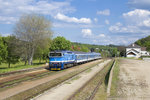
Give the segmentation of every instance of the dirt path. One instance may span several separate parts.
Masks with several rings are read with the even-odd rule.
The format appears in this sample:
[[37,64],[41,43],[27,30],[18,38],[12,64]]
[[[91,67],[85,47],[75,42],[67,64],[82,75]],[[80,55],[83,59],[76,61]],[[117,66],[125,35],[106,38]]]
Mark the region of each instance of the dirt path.
[[146,61],[137,60],[125,59],[121,59],[120,66],[120,76],[119,74],[120,81],[118,89],[118,94],[119,98],[114,100],[150,100],[150,62]]
[[112,60],[107,60],[104,62],[99,64],[99,65],[92,68],[91,69],[90,71],[86,71],[74,77],[73,78],[68,80],[64,82],[60,85],[49,90],[33,99],[34,100],[63,100],[67,99],[76,91],[80,88],[89,80],[105,66],[103,65],[105,65]]
[[67,74],[74,71],[78,70],[87,66],[91,64],[97,63],[102,60],[97,60],[95,61],[84,64],[71,68],[67,69],[64,71],[62,71],[56,74],[45,77],[44,78],[32,81],[23,82],[20,84],[12,88],[10,88],[6,90],[0,92],[0,100],[2,100],[9,97],[24,91],[39,85],[50,81],[57,78]]

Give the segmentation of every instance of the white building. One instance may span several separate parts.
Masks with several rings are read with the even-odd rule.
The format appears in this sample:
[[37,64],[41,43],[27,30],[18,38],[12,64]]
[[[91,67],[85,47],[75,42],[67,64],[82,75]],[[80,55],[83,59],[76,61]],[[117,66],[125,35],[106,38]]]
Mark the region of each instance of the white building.
[[138,58],[142,56],[150,56],[150,53],[146,51],[146,47],[141,47],[133,43],[134,44],[129,45],[126,49],[126,57],[133,57]]

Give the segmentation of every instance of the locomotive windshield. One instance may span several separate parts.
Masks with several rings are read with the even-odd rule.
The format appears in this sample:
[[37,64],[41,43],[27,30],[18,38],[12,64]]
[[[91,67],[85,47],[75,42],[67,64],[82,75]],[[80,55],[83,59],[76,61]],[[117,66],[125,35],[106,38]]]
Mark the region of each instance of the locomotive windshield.
[[50,53],[50,57],[59,57],[63,55],[60,53]]

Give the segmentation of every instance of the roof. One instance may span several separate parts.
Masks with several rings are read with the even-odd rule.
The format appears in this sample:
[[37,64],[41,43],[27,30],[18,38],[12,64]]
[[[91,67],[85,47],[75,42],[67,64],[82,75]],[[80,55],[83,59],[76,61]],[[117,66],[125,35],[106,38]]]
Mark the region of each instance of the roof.
[[63,52],[63,53],[67,52],[71,52],[73,51],[65,50],[56,50],[54,51],[50,51],[53,52]]
[[50,52],[57,52],[68,53],[81,54],[87,54],[87,52],[75,51],[63,50],[57,50],[53,51]]
[[126,47],[129,48],[142,48],[138,45],[133,43],[134,44],[130,44],[129,46]]
[[73,53],[78,54],[87,54],[87,52],[76,51],[72,51]]
[[141,47],[141,51],[146,51],[146,47]]
[[88,53],[92,54],[90,53],[95,54],[99,54],[101,53],[92,52],[88,52],[76,51],[63,50],[54,50],[56,51],[51,51],[51,53],[57,52],[68,53],[81,54],[90,54]]
[[130,50],[126,53],[129,54],[130,52],[137,53],[138,55],[139,52],[133,49]]

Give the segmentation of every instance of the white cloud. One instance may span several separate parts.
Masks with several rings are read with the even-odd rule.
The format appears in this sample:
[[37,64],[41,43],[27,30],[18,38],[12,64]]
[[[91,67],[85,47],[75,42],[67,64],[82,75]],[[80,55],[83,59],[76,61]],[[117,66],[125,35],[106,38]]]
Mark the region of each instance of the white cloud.
[[8,17],[0,16],[0,22],[4,24],[9,24],[13,23],[17,21],[17,18],[13,17]]
[[109,31],[113,33],[134,33],[132,34],[137,33],[141,33],[142,32],[143,34],[142,30],[141,30],[136,26],[129,26],[131,25],[124,26],[120,23],[116,23],[116,24],[109,27]]
[[105,34],[99,34],[98,36],[99,38],[104,37],[105,37]]
[[98,39],[106,37],[105,34],[101,34],[97,35],[93,34],[91,29],[82,29],[81,32],[84,38],[97,39]]
[[87,38],[92,36],[93,34],[92,35],[92,30],[90,29],[82,29],[82,31],[81,31],[83,35],[84,38]]
[[144,22],[140,24],[147,27],[150,27],[150,18],[149,19],[142,21]]
[[[109,45],[110,44],[123,45],[128,45],[134,42],[140,38],[126,36],[115,36],[113,37],[109,37],[108,40]],[[112,38],[113,38],[113,39],[112,40]]]
[[136,16],[139,18],[140,17],[148,17],[146,16],[150,15],[150,12],[148,10],[136,9],[132,11],[130,11],[127,13],[123,13],[123,17],[127,17]]
[[12,35],[9,33],[4,33],[0,32],[0,36],[6,37]]
[[79,19],[75,17],[69,17],[63,14],[59,13],[55,16],[55,20],[56,19],[67,22],[81,23],[89,24],[92,23],[91,19],[89,18],[81,18]]
[[[13,18],[18,19],[21,14],[28,13],[36,13],[38,12],[40,14],[49,15],[53,16],[57,14],[58,12],[66,14],[64,13],[71,13],[75,11],[75,10],[72,6],[71,8],[70,2],[66,1],[62,2],[59,2],[51,0],[50,1],[46,0],[45,1],[43,0],[39,1],[35,0],[0,0],[0,17],[4,18],[5,19],[7,18],[9,20],[15,20],[10,18],[15,17]],[[0,18],[0,23],[3,22],[5,22],[1,19]],[[14,21],[9,21],[12,22]]]
[[129,0],[129,2],[127,3],[132,4],[150,4],[150,1],[148,0]]
[[141,9],[149,9],[150,11],[150,0],[129,0],[128,3],[131,7]]
[[[96,35],[94,33],[93,34],[91,29],[84,29],[86,30],[82,29],[85,31],[82,31],[83,39],[89,42],[85,42],[87,43],[92,43],[100,45],[100,44],[107,45],[111,44],[120,45],[127,45],[134,42],[135,41],[139,39],[139,38],[132,36],[133,37],[126,36],[120,35],[122,36],[115,35],[117,36],[107,35],[103,33]],[[118,26],[122,24],[118,23],[117,23]],[[84,33],[86,34],[83,34]]]
[[53,22],[52,26],[53,24],[53,27],[62,28],[84,28],[82,29],[87,28],[101,28],[105,26],[103,25],[98,25],[94,23],[88,24],[79,24],[77,25],[76,23],[72,23],[60,22]]
[[[104,34],[99,34],[99,35],[92,39],[92,42],[95,44],[99,44],[97,45],[101,44],[106,45],[113,44],[117,44],[115,43],[116,41],[117,40],[113,40],[112,37],[108,36],[107,36]],[[120,43],[120,42],[119,41],[119,43]]]
[[41,0],[43,1],[29,0],[22,1],[20,0],[0,0],[1,7],[0,9],[4,11],[1,12],[7,14],[14,13],[15,13],[15,14],[20,12],[21,13],[35,12],[39,12],[41,14],[52,14],[60,12],[63,13],[76,11],[75,10],[74,8],[70,6],[70,2],[57,2],[52,0],[48,1],[45,1]]
[[110,25],[109,20],[106,19],[105,22],[105,24],[109,25],[109,23]]
[[124,24],[118,23],[109,27],[109,31],[113,33],[131,33],[143,35],[148,35],[150,32],[150,11],[146,10],[139,9],[135,9],[135,10],[127,12],[128,13],[123,13],[123,15],[122,15],[125,21],[125,23]]
[[150,21],[150,11],[146,10],[138,9],[136,9],[127,13],[124,13],[123,16],[126,21],[130,24],[138,26],[142,26],[143,28],[143,26],[148,27],[150,26],[149,19]]
[[96,18],[94,18],[94,22],[96,22],[97,24],[98,20],[97,18]]
[[97,11],[97,14],[100,15],[104,15],[109,16],[110,14],[110,10],[108,9],[106,9],[102,11]]
[[[121,29],[122,25],[119,21],[118,23],[117,23],[114,25],[109,27],[109,31],[114,33],[118,32],[116,33],[121,32],[122,32],[122,27]],[[124,30],[125,30],[125,29],[124,28]]]

